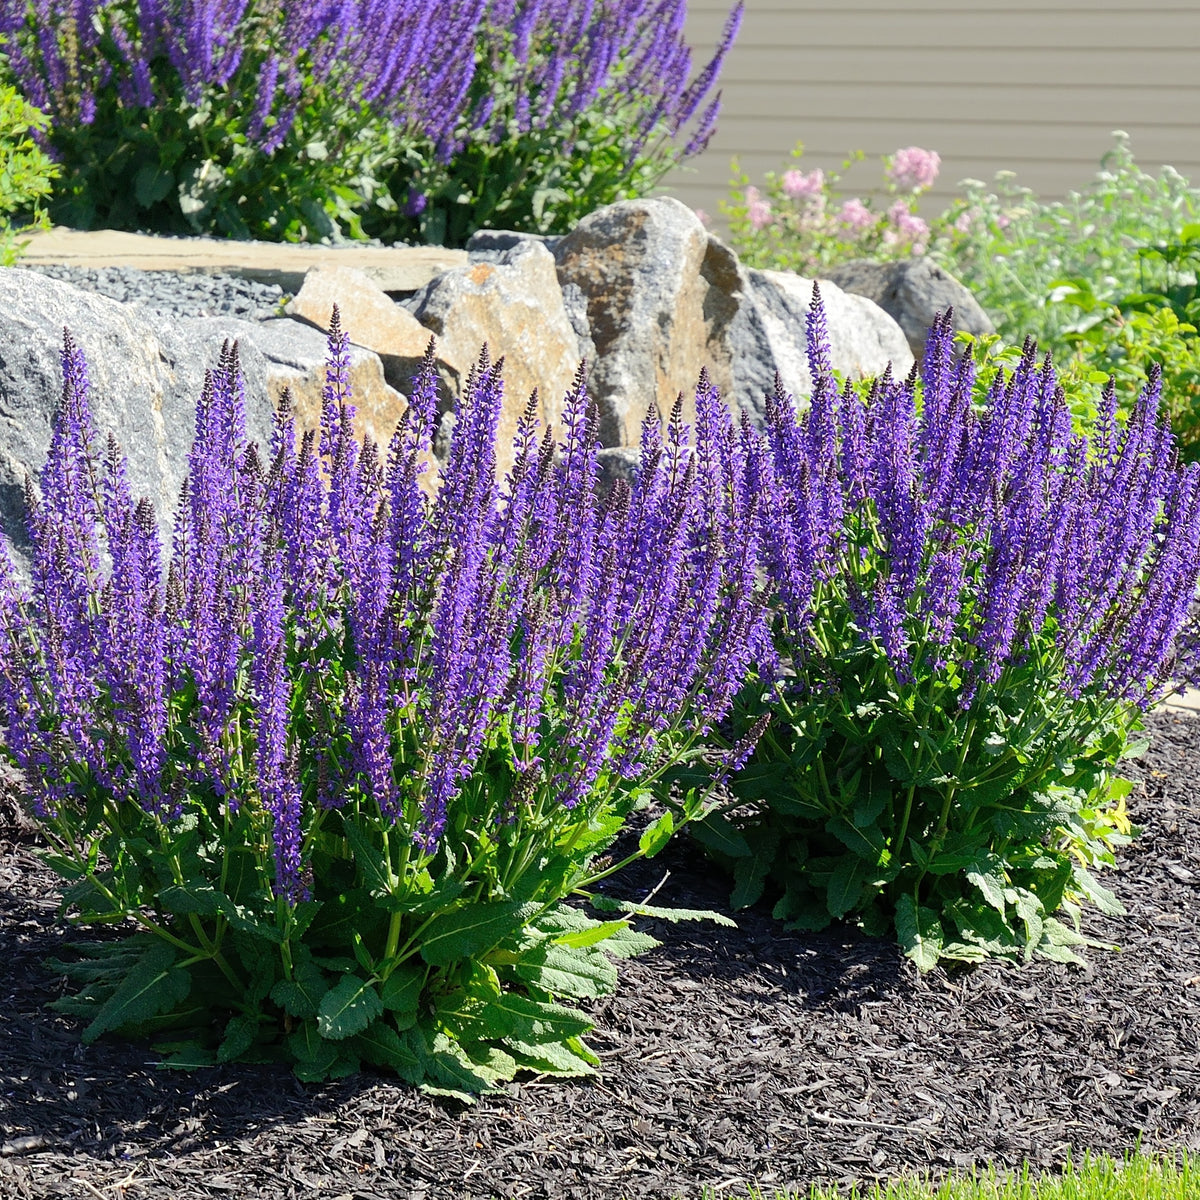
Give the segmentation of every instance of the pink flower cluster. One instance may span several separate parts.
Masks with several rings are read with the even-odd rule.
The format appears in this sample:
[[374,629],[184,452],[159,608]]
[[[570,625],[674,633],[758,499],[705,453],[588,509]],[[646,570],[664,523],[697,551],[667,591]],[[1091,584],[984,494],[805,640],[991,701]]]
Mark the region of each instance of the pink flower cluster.
[[868,228],[875,222],[875,217],[859,198],[855,197],[845,201],[837,215],[837,219],[844,228],[848,237],[853,237],[863,230]]
[[930,230],[928,224],[910,211],[906,202],[898,198],[887,210],[886,216],[891,226],[883,235],[884,244],[891,245],[911,244],[914,254],[923,253]]
[[797,169],[788,170],[782,177],[781,183],[784,193],[793,200],[822,200],[826,181],[824,171],[818,168],[810,172],[803,172]]
[[770,203],[762,198],[758,189],[753,186],[748,186],[745,191],[745,197],[747,212],[747,218],[753,230],[760,230],[772,223],[773,217]]
[[898,191],[909,193],[927,190],[937,178],[941,161],[938,153],[914,146],[898,149],[885,170],[885,174]]

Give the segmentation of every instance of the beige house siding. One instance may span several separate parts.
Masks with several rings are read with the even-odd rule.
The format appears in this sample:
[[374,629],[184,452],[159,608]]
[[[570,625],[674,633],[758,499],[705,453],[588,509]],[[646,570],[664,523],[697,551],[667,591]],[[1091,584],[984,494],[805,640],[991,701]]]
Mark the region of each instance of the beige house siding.
[[[1168,162],[1200,187],[1200,0],[1153,0],[1144,8],[1134,0],[1010,0],[1005,4],[925,0],[920,5],[887,0],[840,4],[810,0],[748,0],[741,33],[722,74],[724,101],[718,130],[705,154],[665,180],[672,193],[720,221],[717,202],[727,195],[733,155],[754,181],[783,165],[796,141],[805,142],[804,166],[836,169],[853,149],[869,156],[846,175],[846,194],[868,191],[882,181],[877,157],[911,144],[938,151],[942,159],[941,176],[922,209],[939,213],[964,177],[992,181],[997,170],[1008,169],[1043,198],[1060,197],[1091,182],[1117,128],[1128,131],[1137,163],[1153,173]],[[688,32],[697,62],[707,61],[733,0],[689,0]]]

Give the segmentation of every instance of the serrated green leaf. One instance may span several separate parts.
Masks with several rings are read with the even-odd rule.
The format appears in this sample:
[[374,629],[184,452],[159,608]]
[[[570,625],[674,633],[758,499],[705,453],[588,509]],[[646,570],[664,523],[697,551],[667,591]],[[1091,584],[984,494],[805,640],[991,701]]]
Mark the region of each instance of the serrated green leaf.
[[837,918],[843,917],[858,904],[871,873],[872,866],[856,855],[843,855],[839,860],[828,885],[827,896],[827,905],[831,915]]
[[504,1006],[492,1001],[477,999],[460,989],[438,998],[434,1012],[435,1020],[460,1043],[496,1041],[513,1031],[513,1017]]
[[522,904],[508,901],[498,901],[471,904],[432,918],[421,934],[420,952],[424,961],[434,966],[442,966],[481,955],[512,932],[523,928],[540,906],[531,902]]
[[899,942],[905,955],[914,961],[922,974],[936,968],[944,943],[944,935],[941,923],[936,910],[923,906],[918,907],[910,895],[904,894],[898,900],[896,910],[896,925]]
[[648,934],[629,928],[611,935],[603,943],[603,950],[609,955],[621,958],[631,958],[661,946],[661,942]]
[[89,1045],[105,1032],[119,1029],[127,1024],[148,1019],[172,1009],[187,997],[191,986],[191,975],[175,966],[176,952],[170,945],[160,944],[147,948],[80,1037]]
[[366,1029],[370,1022],[382,1014],[383,1008],[378,992],[374,985],[351,974],[343,979],[322,997],[318,1011],[317,1026],[321,1036],[330,1040],[342,1040]]
[[159,890],[158,897],[159,904],[164,911],[177,915],[197,915],[207,917],[215,916],[231,904],[225,895],[209,885],[194,881],[182,886],[172,885]]
[[710,851],[733,858],[745,857],[751,855],[751,849],[743,833],[725,816],[713,813],[699,821],[691,823],[688,827],[693,838]]
[[825,830],[834,836],[849,850],[862,860],[872,865],[877,865],[886,847],[886,841],[882,832],[877,826],[871,825],[864,827],[855,826],[841,817],[836,817],[826,821]]
[[346,838],[351,848],[356,866],[368,888],[375,895],[382,896],[391,895],[392,883],[389,865],[381,847],[377,847],[354,820],[347,818],[343,826]]
[[592,906],[601,911],[614,912],[619,911],[633,915],[667,920],[673,922],[685,920],[703,920],[729,927],[736,928],[736,922],[725,915],[714,910],[700,910],[651,906],[631,901],[622,901],[597,893],[591,899]]
[[987,903],[1001,913],[1005,912],[1005,902],[1004,891],[1007,884],[1004,875],[1004,866],[999,857],[991,853],[985,853],[976,857],[966,871],[966,877],[979,891]]
[[270,998],[292,1017],[302,1019],[315,1018],[318,1012],[321,1000],[329,989],[329,985],[323,973],[315,963],[310,959],[297,964],[291,980],[282,980],[276,983],[270,993]]
[[667,844],[674,832],[674,817],[671,811],[665,811],[652,824],[645,829],[639,840],[639,848],[641,852],[647,859],[655,857]]
[[288,1047],[295,1058],[304,1062],[316,1062],[324,1056],[336,1056],[336,1048],[322,1037],[314,1020],[307,1020],[288,1037]]
[[492,1003],[506,1014],[510,1022],[509,1036],[523,1042],[559,1041],[587,1033],[594,1027],[594,1023],[582,1013],[552,1002],[536,1000],[507,991]]
[[154,1065],[169,1069],[192,1071],[216,1065],[216,1056],[212,1049],[194,1040],[182,1042],[158,1044],[153,1047],[155,1052],[166,1056]]
[[1074,881],[1083,893],[1099,910],[1107,915],[1118,916],[1125,915],[1127,911],[1114,892],[1101,884],[1085,868],[1077,868],[1074,873]]
[[598,948],[573,949],[550,943],[538,946],[523,956],[513,967],[514,973],[520,978],[537,985],[553,995],[577,998],[593,998],[610,994],[615,987],[617,978],[616,967]]
[[424,1073],[420,1058],[407,1042],[383,1018],[372,1022],[365,1031],[354,1036],[350,1044],[353,1050],[367,1061],[393,1070],[402,1078],[411,1083],[418,1083]]
[[250,1014],[241,1014],[230,1019],[225,1028],[225,1034],[217,1052],[217,1061],[223,1063],[237,1060],[249,1050],[258,1034],[260,1023],[257,1017]]
[[380,987],[380,998],[384,1008],[390,1012],[398,1029],[405,1029],[416,1022],[420,997],[428,972],[415,964],[405,963],[392,972]]
[[531,1042],[509,1039],[506,1044],[522,1067],[539,1073],[563,1078],[584,1077],[595,1074],[595,1067],[587,1059],[571,1050],[565,1043],[556,1041]]
[[438,1031],[430,1041],[423,1060],[425,1079],[421,1089],[451,1096],[473,1104],[477,1096],[493,1091],[496,1078],[487,1068],[473,1062],[455,1041],[444,1033]]
[[626,919],[604,922],[593,922],[590,927],[557,935],[552,939],[556,944],[576,948],[591,946],[608,939],[631,926]]

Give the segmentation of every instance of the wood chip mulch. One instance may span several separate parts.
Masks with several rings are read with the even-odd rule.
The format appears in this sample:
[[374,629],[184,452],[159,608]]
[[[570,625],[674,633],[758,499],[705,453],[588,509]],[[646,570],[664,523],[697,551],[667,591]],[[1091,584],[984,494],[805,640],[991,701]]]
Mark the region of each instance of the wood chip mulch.
[[[163,1200],[317,1197],[326,1200],[465,1197],[608,1198],[744,1194],[747,1186],[806,1189],[809,1182],[868,1181],[905,1172],[938,1174],[975,1164],[1053,1169],[1069,1153],[1200,1147],[1200,718],[1166,713],[1153,717],[1153,749],[1133,770],[1142,779],[1129,810],[1145,831],[1104,878],[1130,910],[1126,918],[1087,917],[1084,932],[1122,945],[1119,954],[1091,949],[1086,970],[1042,962],[1018,969],[999,964],[923,977],[891,946],[843,928],[821,934],[783,934],[765,909],[736,913],[737,929],[643,921],[664,946],[621,965],[618,994],[591,1005],[597,1028],[589,1040],[604,1062],[599,1079],[562,1082],[529,1079],[472,1107],[431,1098],[375,1074],[308,1087],[281,1069],[231,1066],[185,1075],[156,1069],[148,1045],[79,1043],[79,1026],[43,1008],[63,987],[42,965],[73,933],[55,922],[54,878],[36,859],[31,832],[17,828],[12,802],[0,805],[0,1194],[6,1200],[63,1197]],[[612,891],[640,900],[670,872],[653,903],[726,909],[726,884],[679,838],[656,860],[631,868]]]

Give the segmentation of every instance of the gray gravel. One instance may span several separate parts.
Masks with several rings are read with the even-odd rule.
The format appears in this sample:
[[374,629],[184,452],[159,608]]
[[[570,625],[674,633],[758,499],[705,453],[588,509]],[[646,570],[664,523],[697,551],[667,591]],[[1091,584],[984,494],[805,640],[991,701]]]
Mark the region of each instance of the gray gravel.
[[101,294],[122,303],[143,305],[151,316],[158,318],[179,318],[232,316],[248,320],[264,320],[278,315],[279,306],[285,295],[281,287],[255,282],[230,275],[165,271],[146,271],[129,267],[90,268],[45,264],[20,264],[25,268],[70,283],[79,288]]

